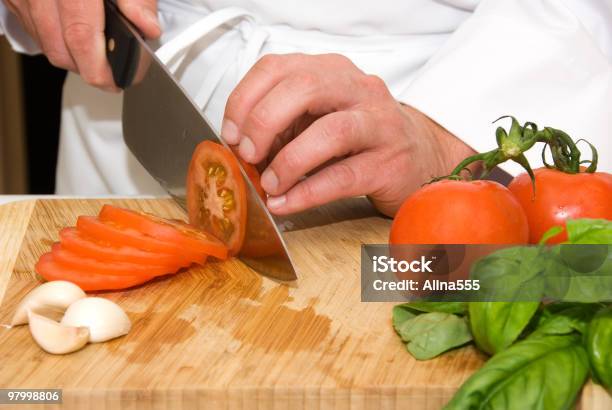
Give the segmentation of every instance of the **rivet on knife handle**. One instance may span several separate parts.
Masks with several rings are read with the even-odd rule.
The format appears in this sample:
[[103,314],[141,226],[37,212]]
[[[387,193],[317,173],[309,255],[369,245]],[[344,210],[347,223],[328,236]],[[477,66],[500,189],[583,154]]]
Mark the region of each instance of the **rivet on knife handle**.
[[[139,48],[133,33],[126,28],[126,23],[130,24],[121,14],[116,5],[110,0],[104,0],[105,16],[106,55],[111,68],[114,80],[117,87],[124,89],[131,85],[138,68],[139,58]],[[125,23],[121,23],[122,18]]]

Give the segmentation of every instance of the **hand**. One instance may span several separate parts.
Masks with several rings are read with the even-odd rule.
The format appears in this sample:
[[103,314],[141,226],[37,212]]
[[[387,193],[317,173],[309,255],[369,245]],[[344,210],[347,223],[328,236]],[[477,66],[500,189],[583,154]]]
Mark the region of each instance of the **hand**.
[[[104,30],[104,6],[102,0],[4,0],[9,10],[16,14],[27,31],[38,44],[51,63],[55,66],[79,73],[86,83],[109,90],[115,89],[110,68],[106,58]],[[157,0],[118,0],[118,5],[123,14],[131,21],[149,38],[157,38],[161,33],[156,13]]]
[[270,55],[262,58],[246,75],[228,98],[221,135],[230,144],[239,144],[239,153],[246,162],[257,163],[272,157],[261,178],[262,188],[271,195],[266,204],[275,214],[289,214],[345,197],[367,195],[376,207],[386,215],[393,216],[407,196],[433,177],[448,174],[459,161],[474,151],[420,112],[396,102],[381,78],[364,74],[348,59],[339,55]]

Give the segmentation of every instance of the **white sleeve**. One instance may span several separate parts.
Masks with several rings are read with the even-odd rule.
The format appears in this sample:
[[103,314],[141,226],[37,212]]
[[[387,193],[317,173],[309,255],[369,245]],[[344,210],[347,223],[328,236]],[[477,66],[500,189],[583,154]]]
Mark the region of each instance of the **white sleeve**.
[[[520,122],[533,121],[541,127],[548,126],[565,130],[575,139],[584,138],[597,146],[600,156],[598,170],[612,172],[612,0],[483,0],[469,19],[461,25],[442,48],[424,67],[398,98],[402,102],[413,106],[429,116],[477,151],[487,151],[495,147],[495,141],[493,120],[505,114],[514,115]],[[540,150],[534,147],[527,155],[533,167],[541,166]],[[521,168],[512,162],[501,167],[512,174],[520,172]],[[585,159],[590,157],[590,150],[585,146]]]
[[3,2],[0,1],[0,35],[5,35],[14,51],[21,53],[32,54],[36,54],[41,52],[39,47],[29,35],[22,27],[16,16],[7,9]]

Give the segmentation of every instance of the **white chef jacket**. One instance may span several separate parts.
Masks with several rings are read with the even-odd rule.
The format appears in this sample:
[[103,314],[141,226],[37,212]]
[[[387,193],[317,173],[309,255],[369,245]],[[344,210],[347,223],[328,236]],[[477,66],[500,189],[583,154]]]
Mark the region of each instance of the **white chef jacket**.
[[[163,31],[158,54],[171,68],[214,126],[219,129],[227,96],[249,68],[264,54],[299,52],[314,54],[333,52],[344,54],[365,72],[381,76],[397,99],[422,111],[477,151],[486,151],[495,147],[493,120],[504,114],[514,114],[521,122],[528,121],[565,130],[575,138],[586,138],[599,148],[600,170],[612,172],[612,0],[336,0],[288,1],[256,0],[159,0],[159,14]],[[83,84],[78,76],[69,73],[64,89],[60,148],[57,175],[57,194],[157,194],[163,191],[134,158],[123,143],[120,124],[121,96],[103,92]],[[36,46],[4,8],[0,5],[0,29],[18,52],[37,52]],[[540,153],[533,149],[527,156],[534,167],[541,164]],[[502,167],[513,175],[521,170],[514,164],[506,164]]]

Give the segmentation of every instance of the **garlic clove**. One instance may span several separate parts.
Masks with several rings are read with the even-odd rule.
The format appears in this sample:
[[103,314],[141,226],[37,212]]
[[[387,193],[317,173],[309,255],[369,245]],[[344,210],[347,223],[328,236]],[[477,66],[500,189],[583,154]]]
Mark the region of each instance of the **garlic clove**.
[[85,292],[72,282],[64,281],[49,281],[35,288],[27,294],[18,306],[9,325],[14,326],[28,323],[28,311],[37,311],[45,309],[54,310],[62,312],[67,309],[69,305],[78,300],[86,297]]
[[46,317],[30,311],[28,314],[29,327],[32,337],[41,348],[51,354],[67,354],[79,350],[87,344],[89,339],[89,330],[85,327],[78,327],[64,326],[57,322]]
[[90,297],[78,300],[69,306],[61,320],[61,324],[67,326],[79,327],[83,326],[88,328],[90,333],[89,340],[92,343],[103,342],[127,334],[131,328],[131,322],[127,315],[122,308],[110,300],[98,297]]

